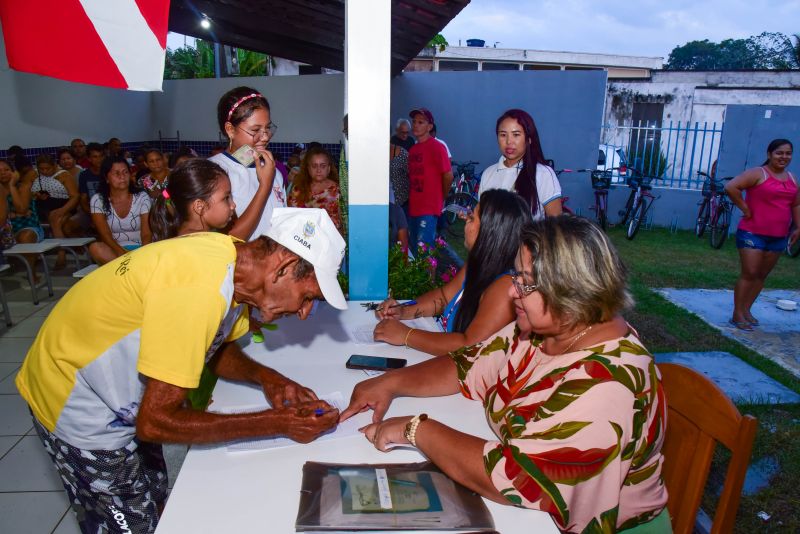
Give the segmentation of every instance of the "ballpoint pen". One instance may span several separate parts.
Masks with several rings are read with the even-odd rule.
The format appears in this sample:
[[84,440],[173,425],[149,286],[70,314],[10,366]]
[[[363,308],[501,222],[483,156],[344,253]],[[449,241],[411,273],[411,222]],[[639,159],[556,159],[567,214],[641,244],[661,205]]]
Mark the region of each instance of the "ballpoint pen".
[[[404,303],[399,303],[388,306],[388,308],[401,307],[405,306],[416,305],[418,301],[412,300],[411,300]],[[374,311],[381,311],[385,308],[379,307]]]

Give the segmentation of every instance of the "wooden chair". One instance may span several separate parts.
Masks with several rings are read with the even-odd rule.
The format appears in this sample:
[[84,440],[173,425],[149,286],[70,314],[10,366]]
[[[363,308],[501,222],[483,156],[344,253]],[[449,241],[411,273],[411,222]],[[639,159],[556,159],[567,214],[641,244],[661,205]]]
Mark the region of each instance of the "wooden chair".
[[667,428],[663,450],[664,462],[662,473],[669,494],[668,506],[675,534],[692,534],[709,472],[712,458],[717,441],[729,449],[732,454],[712,525],[711,534],[732,532],[757,427],[757,420],[751,415],[742,415],[721,389],[704,375],[681,365],[665,363],[658,364],[667,401],[668,411]]

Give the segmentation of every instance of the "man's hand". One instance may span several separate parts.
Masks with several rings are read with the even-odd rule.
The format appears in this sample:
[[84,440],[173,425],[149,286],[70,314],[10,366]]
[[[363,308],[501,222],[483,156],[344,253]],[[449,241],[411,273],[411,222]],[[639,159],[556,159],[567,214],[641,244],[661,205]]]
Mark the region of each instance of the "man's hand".
[[382,341],[394,345],[403,345],[410,328],[401,322],[395,319],[384,319],[375,326],[373,336],[375,341]]
[[273,370],[269,369],[265,369],[266,371],[260,382],[266,397],[274,409],[278,409],[283,407],[296,405],[303,402],[316,401],[318,398],[312,390],[301,385]]
[[337,426],[339,417],[339,411],[324,401],[303,402],[290,406],[277,408],[273,410],[276,416],[280,417],[282,421],[285,435],[291,439],[300,443],[308,443],[319,437],[320,435]]
[[367,380],[357,384],[353,391],[348,407],[341,413],[340,422],[368,409],[374,410],[372,421],[377,422],[382,420],[392,401],[394,396],[387,386],[384,375]]

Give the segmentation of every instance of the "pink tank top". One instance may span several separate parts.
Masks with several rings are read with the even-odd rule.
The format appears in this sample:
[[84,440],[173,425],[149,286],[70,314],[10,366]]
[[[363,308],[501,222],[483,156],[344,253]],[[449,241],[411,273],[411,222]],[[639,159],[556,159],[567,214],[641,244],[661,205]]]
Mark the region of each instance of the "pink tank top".
[[738,225],[739,229],[756,234],[773,237],[782,237],[787,235],[792,221],[792,207],[797,196],[798,187],[794,178],[790,172],[788,178],[784,181],[780,181],[771,175],[762,167],[765,179],[762,183],[745,190],[745,201],[752,216],[748,219],[742,219]]

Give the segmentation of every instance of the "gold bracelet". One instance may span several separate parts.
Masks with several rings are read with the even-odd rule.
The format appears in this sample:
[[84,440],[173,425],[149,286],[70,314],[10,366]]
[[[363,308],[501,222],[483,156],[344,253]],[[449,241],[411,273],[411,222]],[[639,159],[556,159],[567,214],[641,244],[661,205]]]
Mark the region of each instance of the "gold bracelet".
[[408,344],[408,340],[411,333],[415,330],[414,328],[410,328],[405,337],[404,344],[407,348],[410,348]]
[[404,436],[409,442],[412,446],[417,447],[416,440],[416,435],[419,424],[423,421],[427,420],[428,415],[424,413],[418,415],[413,417],[407,424],[404,432]]

